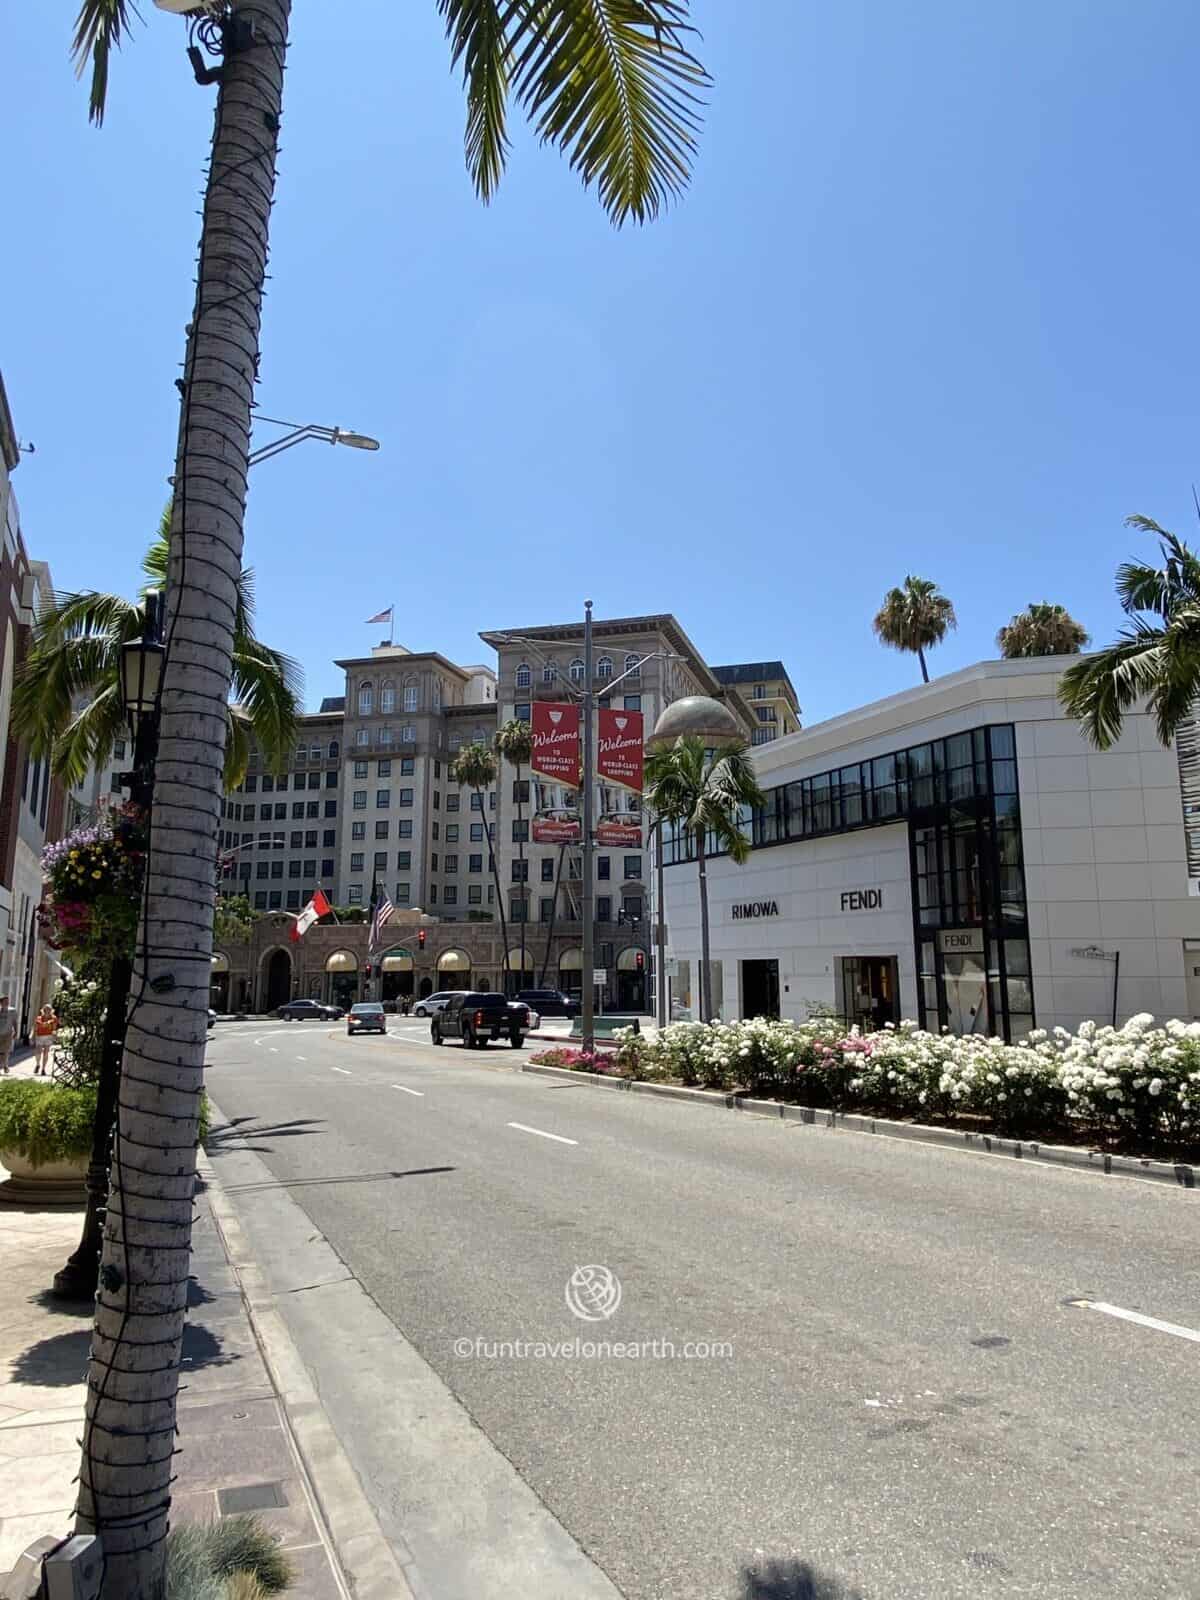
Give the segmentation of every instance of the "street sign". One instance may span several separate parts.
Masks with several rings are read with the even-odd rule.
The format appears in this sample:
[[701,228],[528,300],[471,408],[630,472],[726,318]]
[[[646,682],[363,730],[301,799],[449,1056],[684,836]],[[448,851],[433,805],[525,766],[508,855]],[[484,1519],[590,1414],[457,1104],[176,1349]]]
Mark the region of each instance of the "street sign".
[[1095,946],[1075,947],[1070,950],[1070,955],[1079,958],[1112,961],[1118,959],[1118,952],[1109,952]]
[[593,969],[593,985],[605,986],[607,982],[607,969]]

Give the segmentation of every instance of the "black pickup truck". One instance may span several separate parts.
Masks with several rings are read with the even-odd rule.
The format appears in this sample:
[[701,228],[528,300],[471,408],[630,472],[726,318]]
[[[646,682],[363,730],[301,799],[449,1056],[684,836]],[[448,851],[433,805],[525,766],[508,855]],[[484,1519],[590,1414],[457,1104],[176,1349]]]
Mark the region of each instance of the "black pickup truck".
[[433,1044],[440,1045],[450,1038],[460,1038],[465,1048],[484,1048],[490,1041],[506,1037],[513,1048],[520,1048],[530,1024],[530,1010],[524,1003],[507,1001],[499,992],[465,992],[457,992],[443,1009],[432,1017],[431,1036]]

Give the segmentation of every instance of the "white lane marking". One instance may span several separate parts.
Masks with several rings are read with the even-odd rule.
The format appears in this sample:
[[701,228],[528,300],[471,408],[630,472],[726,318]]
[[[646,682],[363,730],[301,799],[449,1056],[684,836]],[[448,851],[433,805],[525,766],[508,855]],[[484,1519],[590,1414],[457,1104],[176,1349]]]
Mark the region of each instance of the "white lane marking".
[[397,1084],[392,1084],[391,1088],[419,1097],[424,1097],[424,1092],[409,1088],[409,1087]]
[[306,1062],[307,1058],[298,1055],[296,1058],[299,1061]]
[[514,1129],[570,1145],[577,1145],[578,1141],[531,1127],[517,1122],[510,1122],[506,1125]]
[[278,1053],[277,1047],[273,1046],[269,1047],[270,1053]]
[[1200,1343],[1200,1332],[1171,1322],[1155,1318],[1101,1301],[1087,1300],[1077,1300],[1070,1303],[1076,1306],[1104,1313],[1110,1316],[1193,1342]]
[[332,1070],[343,1075],[354,1075],[349,1070],[336,1067],[333,1067]]

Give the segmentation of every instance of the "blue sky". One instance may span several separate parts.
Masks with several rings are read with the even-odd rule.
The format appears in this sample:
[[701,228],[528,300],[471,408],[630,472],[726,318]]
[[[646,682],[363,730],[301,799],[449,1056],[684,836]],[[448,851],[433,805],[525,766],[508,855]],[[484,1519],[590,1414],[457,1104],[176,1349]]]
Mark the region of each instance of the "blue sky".
[[[943,672],[992,654],[995,628],[1030,600],[1061,600],[1103,641],[1120,622],[1111,587],[1117,561],[1152,547],[1121,524],[1135,510],[1194,536],[1196,323],[1195,82],[1200,13],[1182,0],[1019,0],[1004,7],[922,0],[901,8],[875,0],[696,0],[714,86],[693,187],[658,224],[615,232],[558,155],[519,132],[498,201],[479,205],[462,168],[462,104],[432,0],[353,0],[341,6],[296,4],[259,396],[263,413],[360,429],[384,441],[375,457],[308,443],[256,469],[247,519],[247,559],[258,571],[261,634],[304,661],[309,704],[341,687],[332,657],[364,652],[380,633],[362,620],[395,599],[398,641],[468,661],[486,657],[477,630],[570,618],[589,594],[602,614],[672,610],[710,661],[783,657],[810,722],[916,682],[916,662],[878,648],[869,625],[883,591],[911,570],[936,579],[956,603],[960,627],[930,663]],[[192,85],[181,23],[145,4],[145,24],[114,66],[106,126],[95,132],[66,57],[73,6],[19,6],[6,21],[5,333],[0,358],[19,433],[38,447],[15,477],[27,541],[63,587],[132,588],[172,470],[176,398],[213,94]]]

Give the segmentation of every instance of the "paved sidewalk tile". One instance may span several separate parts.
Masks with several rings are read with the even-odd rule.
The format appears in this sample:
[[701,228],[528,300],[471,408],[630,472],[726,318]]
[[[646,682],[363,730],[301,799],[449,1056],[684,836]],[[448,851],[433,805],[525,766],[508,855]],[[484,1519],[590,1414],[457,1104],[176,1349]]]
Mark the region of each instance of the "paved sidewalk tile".
[[[244,1508],[259,1516],[292,1561],[298,1578],[289,1600],[344,1600],[345,1591],[334,1571],[297,1454],[248,1319],[239,1287],[202,1192],[197,1203],[188,1325],[185,1331],[173,1513],[175,1524],[213,1520]],[[63,1534],[71,1528],[80,1448],[92,1308],[59,1303],[45,1292],[55,1272],[78,1243],[82,1211],[34,1211],[0,1206],[0,1271],[6,1288],[0,1320],[0,1575],[7,1573],[27,1545],[44,1533]],[[15,1074],[30,1076],[31,1058],[14,1068]]]

